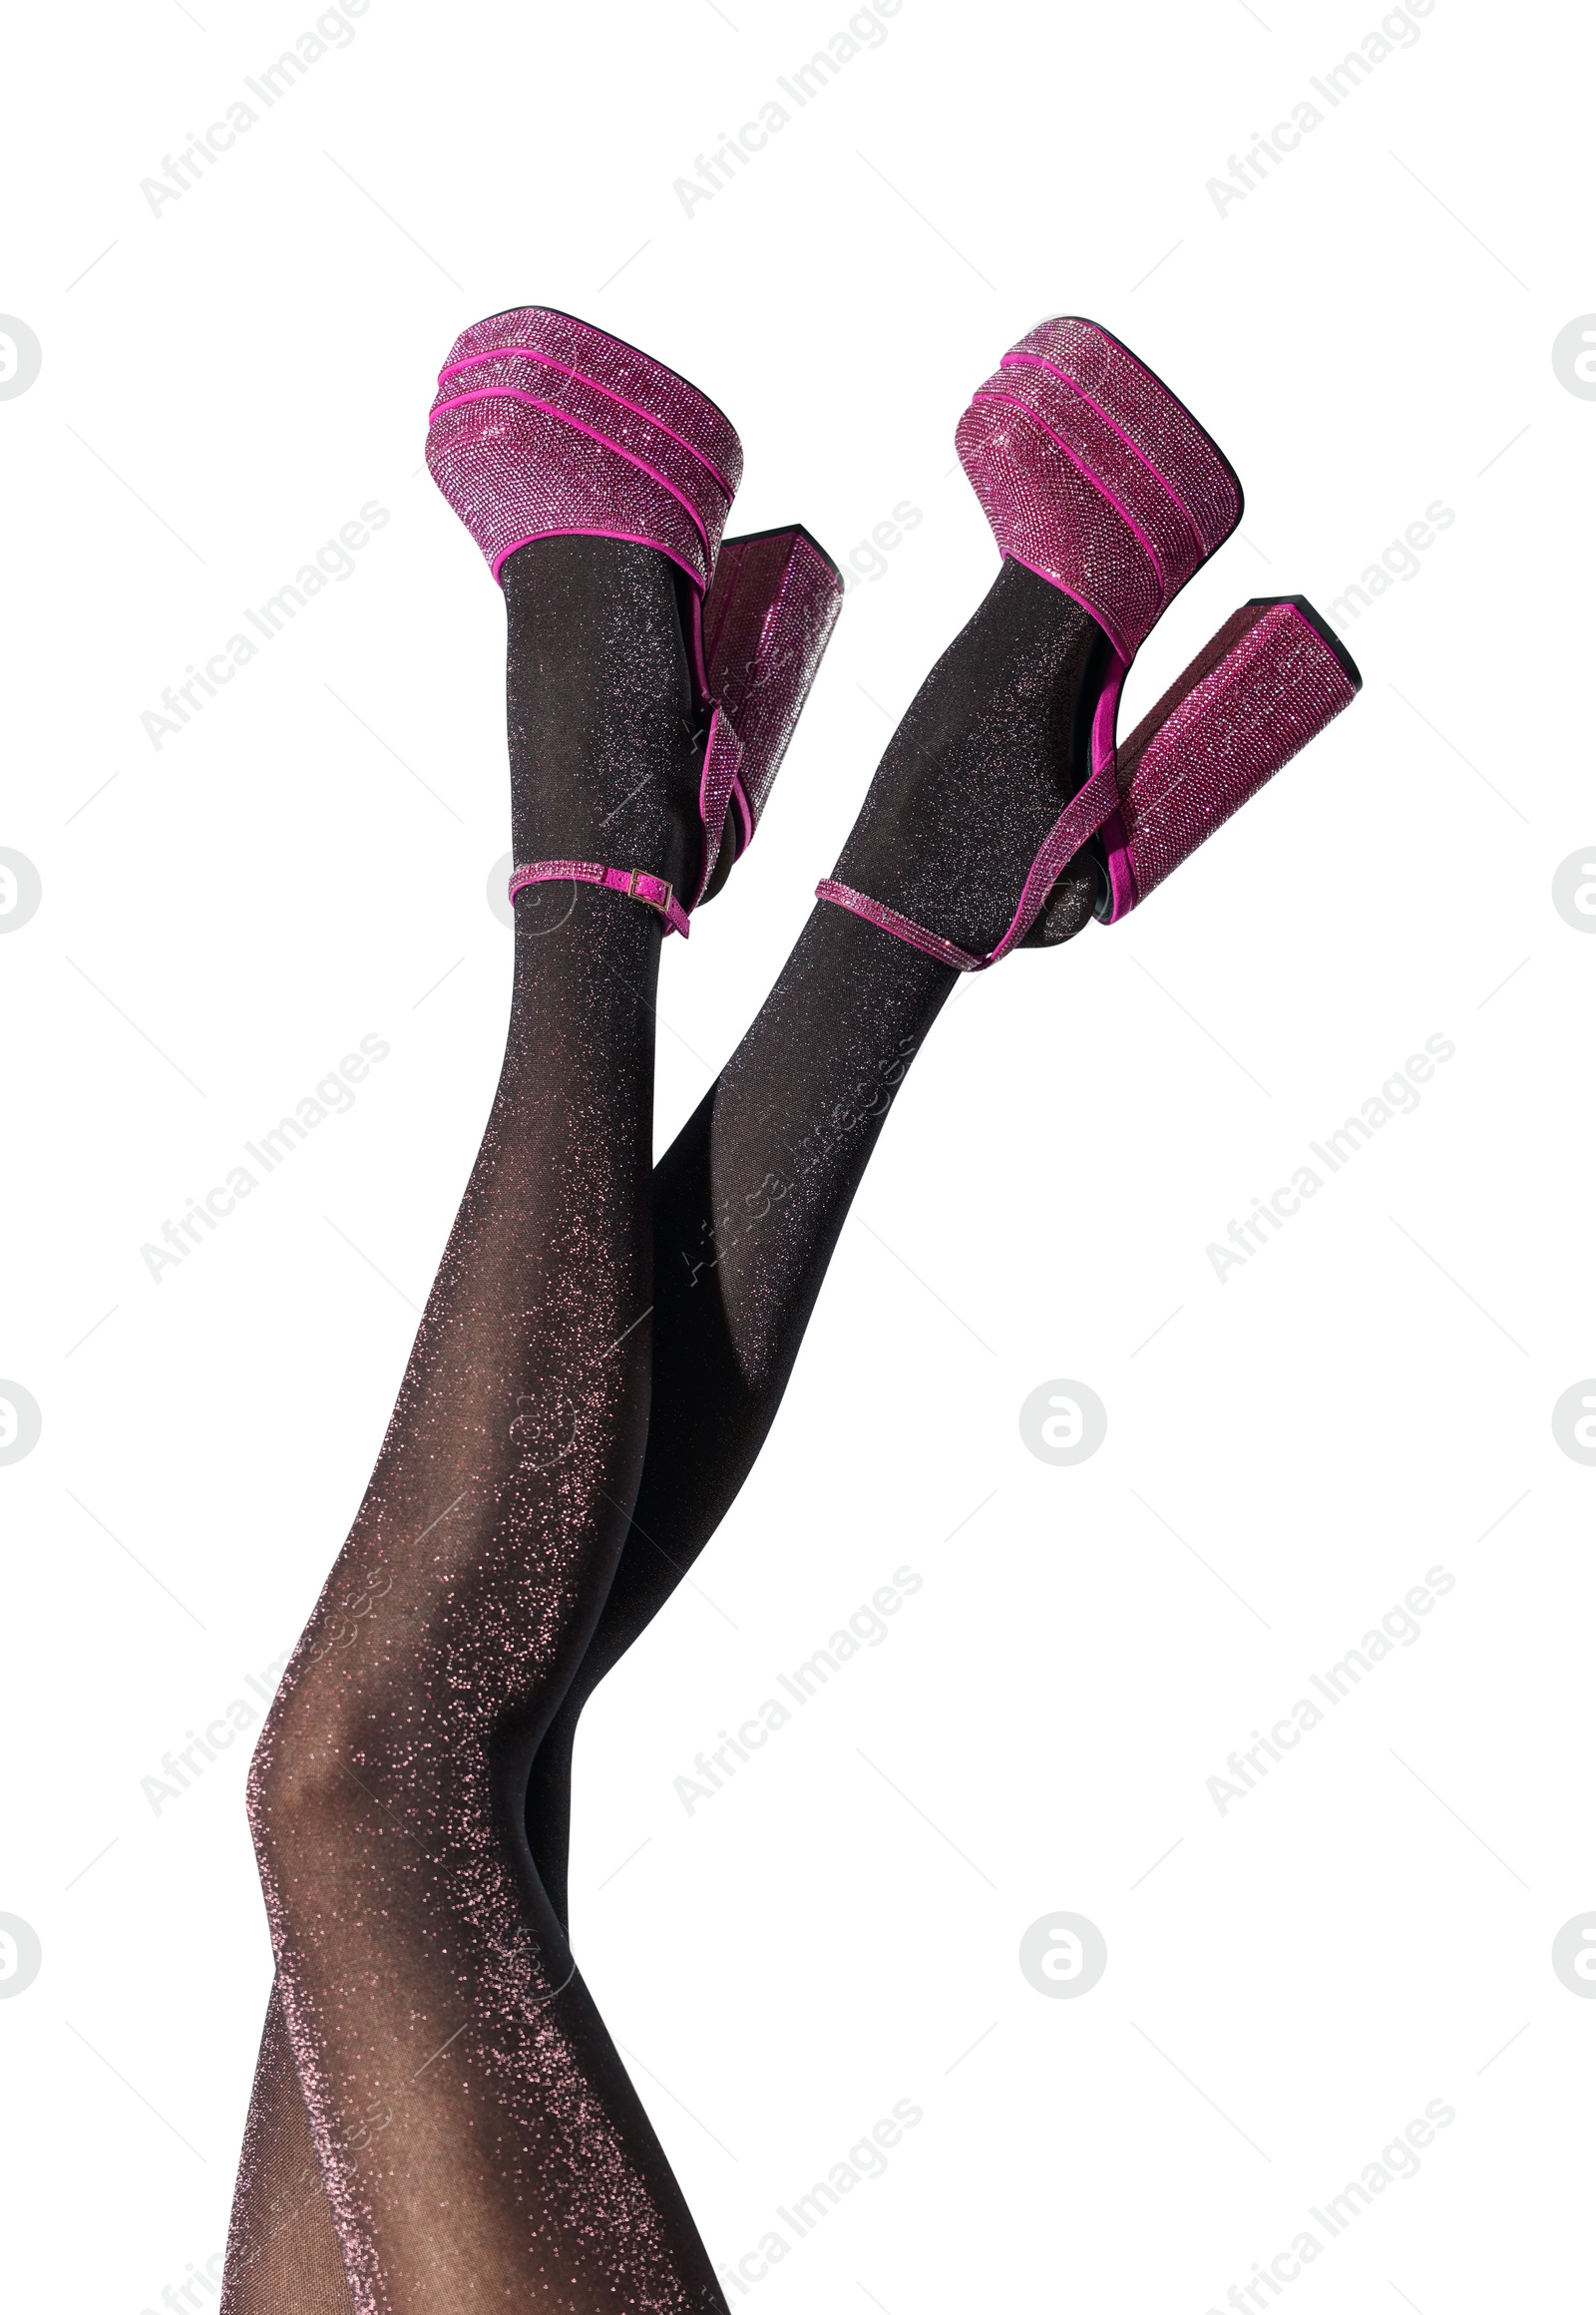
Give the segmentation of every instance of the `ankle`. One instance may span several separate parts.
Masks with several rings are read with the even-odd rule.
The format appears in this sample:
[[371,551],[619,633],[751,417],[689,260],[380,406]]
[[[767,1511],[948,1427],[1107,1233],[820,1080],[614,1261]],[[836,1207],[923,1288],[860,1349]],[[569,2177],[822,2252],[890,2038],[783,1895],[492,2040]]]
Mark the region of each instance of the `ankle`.
[[514,851],[518,862],[568,858],[652,871],[680,890],[697,873],[697,739],[676,573],[662,554],[627,542],[561,536],[532,542],[509,558],[502,569],[508,620],[507,695]]
[[1102,680],[1108,645],[1090,616],[1058,589],[1009,560],[974,617],[932,671],[893,737],[835,871],[836,878],[967,948],[985,954],[1003,936],[1040,843],[1086,775],[1090,717]]

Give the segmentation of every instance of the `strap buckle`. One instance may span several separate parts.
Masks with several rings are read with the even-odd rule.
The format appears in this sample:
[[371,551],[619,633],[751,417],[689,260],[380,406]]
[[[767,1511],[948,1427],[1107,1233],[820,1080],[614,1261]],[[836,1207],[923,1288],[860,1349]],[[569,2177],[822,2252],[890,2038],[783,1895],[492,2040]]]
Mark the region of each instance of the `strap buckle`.
[[[628,897],[654,909],[669,922],[674,896],[672,884],[649,873],[635,868],[629,872],[625,890]],[[657,888],[655,894],[640,889],[643,883]]]

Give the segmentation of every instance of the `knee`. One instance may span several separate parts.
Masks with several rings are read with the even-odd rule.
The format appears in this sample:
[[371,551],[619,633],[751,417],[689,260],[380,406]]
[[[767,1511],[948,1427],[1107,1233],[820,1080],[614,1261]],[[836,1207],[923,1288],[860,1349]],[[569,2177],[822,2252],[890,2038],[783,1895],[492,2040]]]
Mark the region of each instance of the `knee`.
[[[373,1793],[389,1797],[404,1755],[399,1734],[406,1702],[393,1683],[357,1679],[352,1668],[317,1650],[309,1634],[294,1654],[262,1725],[246,1777],[246,1808],[257,1857],[347,1837],[354,1818],[370,1814]],[[410,1684],[412,1711],[417,1684]]]
[[340,1807],[347,1810],[351,1781],[346,1761],[346,1748],[324,1716],[313,1716],[292,1685],[285,1682],[267,1715],[251,1758],[246,1781],[246,1811],[257,1856],[264,1858],[320,1825],[330,1824]]
[[498,1722],[488,1710],[490,1683],[468,1704],[439,1703],[436,1661],[400,1647],[361,1680],[352,1668],[307,1656],[293,1662],[262,1726],[246,1778],[246,1809],[257,1862],[291,1870],[296,1860],[326,1859],[369,1847],[373,1838],[420,1824],[479,1826],[495,1808]]

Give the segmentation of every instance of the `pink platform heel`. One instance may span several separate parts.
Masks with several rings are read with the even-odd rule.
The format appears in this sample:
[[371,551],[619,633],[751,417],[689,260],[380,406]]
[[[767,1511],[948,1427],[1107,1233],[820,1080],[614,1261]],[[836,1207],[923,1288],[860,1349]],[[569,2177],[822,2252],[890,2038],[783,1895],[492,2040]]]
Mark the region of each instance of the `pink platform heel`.
[[1113,923],[1140,902],[1356,697],[1363,680],[1354,660],[1305,597],[1255,598],[1232,615],[1117,750],[1118,808],[1103,829],[1108,870],[1099,917]]
[[742,473],[741,446],[727,418],[687,381],[618,339],[555,309],[531,307],[495,315],[462,333],[441,373],[429,421],[426,461],[441,491],[479,545],[497,580],[507,557],[535,539],[561,535],[602,537],[653,547],[686,576],[688,661],[704,748],[699,797],[702,844],[694,891],[685,901],[657,875],[586,862],[548,861],[516,867],[510,897],[536,883],[571,880],[621,891],[658,911],[668,930],[687,935],[690,912],[717,891],[751,840],[840,610],[843,586],[837,567],[802,527],[724,540],[724,525]]
[[1032,934],[1062,871],[1093,838],[1100,872],[1099,918],[1118,922],[1354,698],[1362,682],[1354,662],[1303,597],[1253,601],[1231,617],[1122,747],[1116,739],[1119,699],[1134,654],[1176,594],[1237,527],[1243,507],[1241,486],[1227,459],[1171,391],[1107,331],[1079,317],[1061,317],[1029,331],[977,392],[956,433],[956,448],[1003,552],[1072,597],[1104,631],[1112,653],[1091,726],[1087,777],[1034,856],[1009,926],[993,952],[979,957],[849,887],[827,879],[816,893],[960,970],[984,970]]

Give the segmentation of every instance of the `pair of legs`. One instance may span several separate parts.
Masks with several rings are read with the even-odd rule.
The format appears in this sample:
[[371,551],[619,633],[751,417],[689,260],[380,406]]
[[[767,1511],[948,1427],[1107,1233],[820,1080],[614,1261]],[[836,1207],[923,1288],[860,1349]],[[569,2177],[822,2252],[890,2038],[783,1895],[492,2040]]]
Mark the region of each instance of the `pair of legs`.
[[[830,1257],[894,1092],[955,982],[953,970],[837,909],[817,908],[742,1045],[657,1168],[650,1173],[653,997],[660,934],[654,913],[611,892],[540,886],[518,903],[514,998],[502,1081],[364,1504],[287,1673],[251,1771],[250,1808],[278,1962],[229,2238],[224,2315],[466,2315],[466,2309],[721,2310],[725,2303],[679,2191],[571,1956],[565,1932],[570,1773],[577,1719],[593,1688],[657,1611],[725,1514],[773,1421]],[[1002,934],[1037,844],[1078,782],[1105,646],[1093,621],[1060,591],[1009,562],[975,617],[932,672],[888,749],[836,874],[982,953]],[[642,861],[682,884],[692,864],[695,748],[676,579],[665,558],[644,547],[562,537],[526,546],[505,565],[515,856]],[[1085,924],[1093,881],[1077,875],[1046,913],[1050,940]]]

